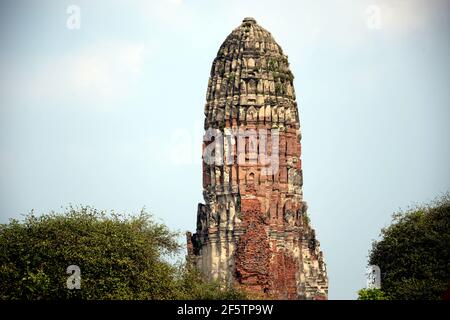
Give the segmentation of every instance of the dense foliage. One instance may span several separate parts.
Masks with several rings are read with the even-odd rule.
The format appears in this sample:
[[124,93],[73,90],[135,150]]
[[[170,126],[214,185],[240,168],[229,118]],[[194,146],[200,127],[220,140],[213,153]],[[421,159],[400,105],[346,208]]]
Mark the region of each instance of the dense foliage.
[[402,212],[394,214],[392,224],[381,232],[382,240],[373,243],[369,261],[370,265],[378,265],[381,270],[381,290],[392,299],[415,299],[428,300],[441,299],[450,286],[450,197],[448,194],[428,205],[421,206]]
[[379,289],[374,288],[372,289],[362,289],[358,291],[358,300],[389,300],[388,296],[381,290]]
[[[243,293],[232,288],[225,288],[219,283],[203,281],[198,273],[182,263],[174,264],[168,262],[167,258],[176,255],[181,248],[177,241],[178,234],[172,232],[163,224],[154,222],[151,216],[143,211],[137,216],[128,216],[111,214],[88,207],[75,208],[71,207],[61,214],[53,213],[37,216],[32,213],[25,217],[23,223],[13,219],[10,223],[0,225],[0,299],[185,299],[222,299],[245,298]],[[68,289],[67,282],[71,274],[67,274],[67,267],[74,264],[80,268],[81,289]]]

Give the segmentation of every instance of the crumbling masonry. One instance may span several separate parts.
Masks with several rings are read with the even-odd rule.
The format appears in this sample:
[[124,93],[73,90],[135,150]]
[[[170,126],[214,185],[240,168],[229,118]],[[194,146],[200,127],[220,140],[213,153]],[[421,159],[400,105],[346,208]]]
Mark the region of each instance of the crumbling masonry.
[[[262,296],[278,299],[326,299],[328,290],[326,267],[314,231],[310,225],[302,190],[301,137],[298,113],[293,84],[293,76],[290,70],[287,57],[268,31],[259,26],[253,18],[245,18],[242,24],[229,35],[221,46],[213,63],[206,96],[205,117],[205,129],[218,129],[223,135],[225,141],[231,132],[241,129],[265,129],[274,136],[273,129],[278,130],[277,143],[279,147],[278,168],[270,174],[264,174],[265,166],[259,158],[259,154],[252,151],[264,147],[261,138],[257,138],[255,147],[249,139],[245,139],[245,163],[238,163],[237,143],[225,144],[222,152],[232,154],[233,163],[203,163],[203,192],[205,203],[198,205],[196,234],[187,233],[188,249],[188,258],[206,277],[223,280]],[[269,135],[264,144],[270,149],[272,140]],[[204,150],[212,142],[204,141]]]

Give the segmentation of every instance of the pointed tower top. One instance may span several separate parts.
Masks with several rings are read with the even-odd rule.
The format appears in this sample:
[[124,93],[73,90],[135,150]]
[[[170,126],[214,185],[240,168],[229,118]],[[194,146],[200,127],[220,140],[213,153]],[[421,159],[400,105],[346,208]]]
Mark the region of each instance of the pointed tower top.
[[255,24],[257,23],[255,19],[252,17],[246,17],[243,19],[243,23],[248,23]]

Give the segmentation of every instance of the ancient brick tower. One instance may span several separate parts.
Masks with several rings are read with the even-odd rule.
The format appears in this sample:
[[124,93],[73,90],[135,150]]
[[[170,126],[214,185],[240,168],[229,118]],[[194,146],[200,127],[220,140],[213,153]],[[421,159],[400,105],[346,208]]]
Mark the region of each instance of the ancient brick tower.
[[[223,148],[215,151],[215,157],[218,153],[230,155],[231,161],[203,162],[203,192],[205,203],[198,206],[196,234],[187,233],[189,260],[208,277],[222,280],[239,285],[249,291],[278,299],[326,299],[328,288],[326,269],[322,254],[306,213],[307,207],[303,200],[300,131],[297,105],[293,85],[293,76],[289,68],[287,57],[268,31],[259,26],[253,18],[245,18],[242,24],[229,35],[221,46],[213,63],[206,96],[205,117],[205,130],[214,130],[223,136],[205,139],[204,150],[214,141],[223,141]],[[266,130],[267,137],[258,135],[255,141],[244,135],[242,147],[243,154],[239,155],[239,145],[233,137],[239,130],[244,132]],[[267,170],[267,158],[278,155],[277,167],[273,171]]]

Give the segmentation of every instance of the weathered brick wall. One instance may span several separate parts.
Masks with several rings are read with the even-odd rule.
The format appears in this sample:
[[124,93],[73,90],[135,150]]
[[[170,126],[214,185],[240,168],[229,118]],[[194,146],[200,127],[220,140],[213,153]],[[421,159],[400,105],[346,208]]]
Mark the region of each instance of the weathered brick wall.
[[244,199],[241,204],[242,222],[241,226],[244,232],[240,237],[238,241],[235,256],[236,280],[242,285],[255,292],[267,292],[270,287],[270,265],[272,254],[268,236],[266,230],[267,225],[261,210],[261,205],[258,199]]

